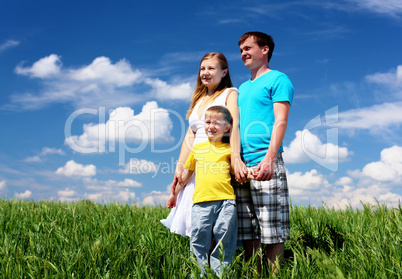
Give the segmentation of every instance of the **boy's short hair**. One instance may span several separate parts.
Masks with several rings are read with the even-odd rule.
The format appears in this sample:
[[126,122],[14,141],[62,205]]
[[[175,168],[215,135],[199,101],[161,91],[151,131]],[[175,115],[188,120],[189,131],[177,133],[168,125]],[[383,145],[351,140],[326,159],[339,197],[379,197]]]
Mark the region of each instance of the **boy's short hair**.
[[259,47],[261,48],[267,45],[269,49],[268,54],[268,64],[269,62],[273,53],[275,45],[272,36],[268,35],[262,32],[254,31],[252,32],[248,32],[244,34],[243,35],[240,39],[238,43],[239,46],[247,39],[250,37],[254,38],[254,40]]
[[[211,106],[206,110],[205,114],[209,113],[210,114],[219,114],[221,117],[222,115],[223,120],[232,127],[233,123],[233,119],[230,112],[226,107],[222,106]],[[223,143],[229,143],[230,141],[230,134],[231,128],[223,135],[222,140]]]
[[227,108],[223,106],[211,106],[206,110],[206,114],[208,112],[212,114],[220,114],[227,123],[231,125],[233,124],[233,120],[231,114]]

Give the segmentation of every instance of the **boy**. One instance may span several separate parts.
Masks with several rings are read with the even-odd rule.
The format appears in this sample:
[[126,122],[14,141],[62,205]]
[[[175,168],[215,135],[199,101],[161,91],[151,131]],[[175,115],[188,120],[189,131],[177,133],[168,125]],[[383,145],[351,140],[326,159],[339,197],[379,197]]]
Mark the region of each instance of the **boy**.
[[[195,170],[195,188],[193,196],[193,200],[191,228],[191,247],[203,274],[205,273],[204,265],[208,263],[208,256],[212,239],[215,239],[216,244],[212,249],[210,256],[210,268],[219,276],[221,276],[224,268],[229,267],[236,249],[237,237],[237,214],[234,190],[231,185],[230,165],[231,150],[228,142],[232,120],[230,113],[224,106],[211,106],[205,113],[205,132],[208,137],[208,141],[194,145],[190,154],[185,164],[185,168],[182,177],[184,183],[176,185],[175,193],[179,193]],[[167,203],[175,204],[176,194],[171,194]],[[219,259],[220,247],[222,247],[223,257],[222,267]]]

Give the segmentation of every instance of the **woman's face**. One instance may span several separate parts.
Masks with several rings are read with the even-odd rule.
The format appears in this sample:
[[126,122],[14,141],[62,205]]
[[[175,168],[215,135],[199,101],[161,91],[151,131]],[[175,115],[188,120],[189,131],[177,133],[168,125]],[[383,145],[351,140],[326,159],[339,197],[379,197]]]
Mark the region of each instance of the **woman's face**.
[[223,70],[222,69],[218,61],[219,60],[213,59],[215,58],[211,58],[202,61],[200,67],[200,78],[202,83],[207,87],[209,91],[213,91],[217,88],[220,83],[222,79],[227,73],[227,69]]

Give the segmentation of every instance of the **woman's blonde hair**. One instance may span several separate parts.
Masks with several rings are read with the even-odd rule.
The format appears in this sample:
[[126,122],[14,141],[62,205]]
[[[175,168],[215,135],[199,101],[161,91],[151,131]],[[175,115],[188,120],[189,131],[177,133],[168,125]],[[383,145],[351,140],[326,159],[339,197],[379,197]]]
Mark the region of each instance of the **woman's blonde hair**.
[[[216,59],[220,65],[222,70],[227,69],[227,73],[222,79],[220,83],[216,89],[212,97],[212,100],[216,99],[227,87],[233,87],[229,72],[228,63],[226,57],[221,53],[214,52],[210,52],[205,55],[201,60],[200,65],[204,60],[211,59]],[[207,94],[208,88],[202,83],[200,75],[200,68],[198,74],[196,88],[191,99],[191,104],[186,116],[187,120],[188,119],[198,101]]]

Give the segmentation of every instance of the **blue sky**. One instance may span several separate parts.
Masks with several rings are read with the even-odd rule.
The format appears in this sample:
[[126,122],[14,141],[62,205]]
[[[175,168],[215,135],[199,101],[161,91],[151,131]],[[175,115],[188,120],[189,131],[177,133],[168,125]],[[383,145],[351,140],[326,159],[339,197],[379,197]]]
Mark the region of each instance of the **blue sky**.
[[13,1],[0,2],[0,195],[5,198],[70,201],[80,199],[107,202],[113,201],[154,205],[165,204],[183,134],[188,127],[185,115],[194,86],[201,56],[210,51],[222,52],[228,58],[232,80],[237,87],[249,78],[249,72],[243,65],[237,43],[242,34],[248,31],[260,31],[273,35],[276,45],[270,67],[286,73],[294,84],[295,94],[284,144],[290,194],[293,203],[319,206],[324,203],[331,207],[360,206],[360,202],[396,205],[402,196],[402,3],[398,0],[276,1],[216,1],[212,4],[198,1],[175,2],[157,1]]

